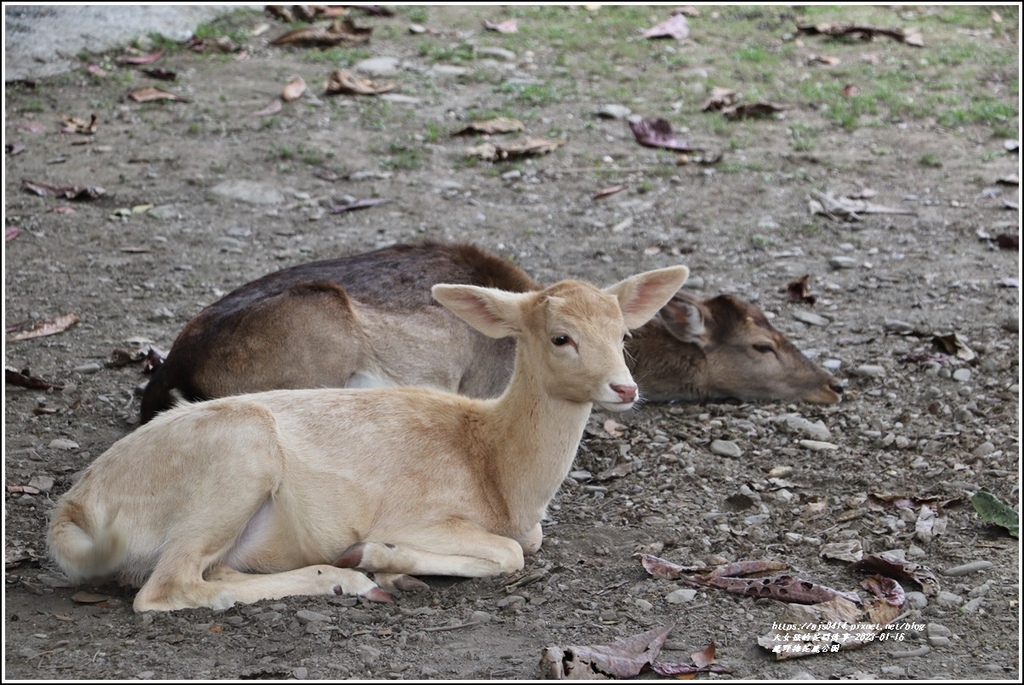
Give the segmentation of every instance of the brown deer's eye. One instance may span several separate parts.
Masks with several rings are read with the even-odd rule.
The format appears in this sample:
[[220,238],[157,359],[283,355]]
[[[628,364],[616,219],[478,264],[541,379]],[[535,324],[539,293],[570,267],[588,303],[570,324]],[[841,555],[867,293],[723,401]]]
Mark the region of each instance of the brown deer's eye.
[[774,348],[770,344],[764,343],[753,344],[753,349],[760,353],[774,353]]
[[559,335],[552,337],[551,342],[556,346],[563,346],[571,342],[571,338],[566,335]]

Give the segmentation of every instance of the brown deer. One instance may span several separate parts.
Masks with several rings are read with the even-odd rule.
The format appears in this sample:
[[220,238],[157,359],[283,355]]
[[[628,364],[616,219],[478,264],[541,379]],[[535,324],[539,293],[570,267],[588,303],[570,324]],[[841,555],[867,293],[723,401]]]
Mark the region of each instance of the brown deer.
[[[279,388],[427,385],[475,397],[495,397],[505,388],[513,364],[514,341],[488,339],[430,299],[430,287],[439,283],[469,284],[515,292],[539,290],[541,286],[514,264],[470,244],[428,243],[399,245],[368,253],[304,264],[277,271],[242,286],[195,315],[177,337],[164,364],[153,375],[142,397],[141,422],[146,422],[181,398],[192,401]],[[842,388],[830,374],[806,358],[755,306],[726,294],[705,300],[682,291],[652,320],[627,341],[627,360],[648,401],[725,399],[839,402]]]
[[541,519],[570,468],[594,402],[613,412],[631,408],[639,393],[624,360],[623,341],[629,330],[641,326],[671,298],[689,274],[681,265],[630,277],[604,290],[579,281],[563,281],[543,290],[518,293],[467,285],[433,285],[436,300],[487,337],[517,339],[513,376],[498,399],[475,399],[426,387],[282,390],[234,396],[173,408],[111,446],[59,501],[48,531],[49,552],[72,580],[112,575],[142,586],[133,603],[136,611],[225,606],[293,595],[354,594],[385,602],[391,596],[377,584],[402,588],[418,582],[410,574],[484,577],[517,571],[542,542]]

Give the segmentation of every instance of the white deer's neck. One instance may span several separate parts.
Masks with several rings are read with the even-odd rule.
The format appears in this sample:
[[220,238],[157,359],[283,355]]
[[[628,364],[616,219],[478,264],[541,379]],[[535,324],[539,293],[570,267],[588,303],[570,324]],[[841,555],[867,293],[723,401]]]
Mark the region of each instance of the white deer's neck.
[[507,440],[496,446],[504,458],[495,460],[502,489],[513,518],[523,525],[532,526],[557,491],[570,469],[592,407],[592,403],[580,403],[554,397],[545,392],[543,382],[527,368],[516,372],[504,394],[493,401],[499,436],[508,436]]

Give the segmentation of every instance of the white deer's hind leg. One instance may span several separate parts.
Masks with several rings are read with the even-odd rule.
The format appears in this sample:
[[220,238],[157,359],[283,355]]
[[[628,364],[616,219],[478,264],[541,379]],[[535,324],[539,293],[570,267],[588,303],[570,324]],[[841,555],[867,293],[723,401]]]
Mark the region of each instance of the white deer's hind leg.
[[445,523],[388,534],[387,542],[366,541],[350,546],[335,563],[341,567],[393,574],[444,575],[466,577],[487,577],[520,570],[524,567],[523,547],[515,540],[487,532],[476,525],[465,521],[450,521]]

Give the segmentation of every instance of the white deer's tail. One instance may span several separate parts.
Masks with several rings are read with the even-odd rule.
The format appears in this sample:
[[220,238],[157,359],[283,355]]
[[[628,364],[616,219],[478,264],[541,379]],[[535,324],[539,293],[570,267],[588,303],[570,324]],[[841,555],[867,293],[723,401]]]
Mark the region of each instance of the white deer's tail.
[[114,525],[118,510],[104,511],[90,510],[77,501],[64,501],[59,504],[52,519],[48,534],[48,544],[51,555],[71,581],[112,575],[124,563],[126,551],[124,541]]

